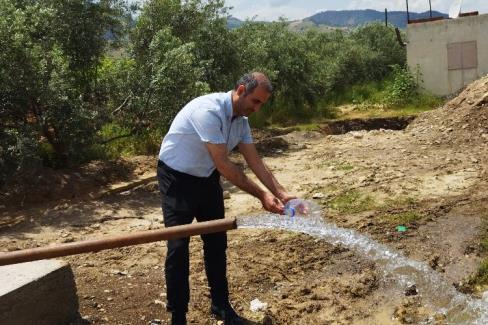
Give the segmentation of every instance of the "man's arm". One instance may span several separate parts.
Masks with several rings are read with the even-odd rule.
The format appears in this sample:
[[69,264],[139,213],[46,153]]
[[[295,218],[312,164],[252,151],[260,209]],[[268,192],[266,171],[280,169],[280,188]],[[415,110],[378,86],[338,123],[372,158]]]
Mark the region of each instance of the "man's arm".
[[296,197],[289,194],[287,192],[281,184],[277,180],[269,169],[262,160],[259,155],[253,143],[240,143],[238,146],[239,150],[244,157],[247,163],[251,169],[261,182],[279,199],[284,203]]
[[248,193],[254,196],[260,200],[266,210],[275,213],[283,213],[283,205],[280,200],[268,192],[261,189],[257,184],[247,177],[241,169],[229,160],[226,145],[224,144],[214,144],[206,142],[206,145],[218,171],[223,176],[233,184]]

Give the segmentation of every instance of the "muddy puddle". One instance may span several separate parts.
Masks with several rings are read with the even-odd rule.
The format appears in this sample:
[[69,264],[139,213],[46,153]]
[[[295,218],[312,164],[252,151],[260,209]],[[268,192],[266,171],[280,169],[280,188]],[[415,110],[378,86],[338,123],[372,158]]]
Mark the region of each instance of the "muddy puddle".
[[[242,217],[237,219],[238,228],[250,228],[277,229],[307,234],[317,239],[324,240],[334,245],[341,245],[353,250],[362,256],[374,262],[381,274],[381,280],[390,284],[389,290],[397,292],[391,295],[398,297],[403,293],[407,296],[422,296],[423,308],[428,308],[431,314],[421,322],[425,324],[433,324],[440,319],[446,324],[488,324],[488,303],[480,299],[475,299],[459,292],[440,275],[425,263],[415,261],[406,257],[401,253],[352,230],[338,227],[323,220],[319,207],[315,205],[312,215],[292,217],[268,214],[255,216]],[[313,206],[313,202],[308,202]]]

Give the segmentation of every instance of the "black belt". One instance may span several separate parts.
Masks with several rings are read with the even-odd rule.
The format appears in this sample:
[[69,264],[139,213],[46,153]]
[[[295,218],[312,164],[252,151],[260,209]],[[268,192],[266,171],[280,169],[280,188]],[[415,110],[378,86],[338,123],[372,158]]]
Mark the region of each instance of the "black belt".
[[216,168],[209,177],[201,177],[192,175],[178,171],[170,167],[162,161],[158,159],[158,166],[167,172],[176,176],[179,177],[186,179],[201,180],[207,180],[215,178],[218,178],[220,175]]

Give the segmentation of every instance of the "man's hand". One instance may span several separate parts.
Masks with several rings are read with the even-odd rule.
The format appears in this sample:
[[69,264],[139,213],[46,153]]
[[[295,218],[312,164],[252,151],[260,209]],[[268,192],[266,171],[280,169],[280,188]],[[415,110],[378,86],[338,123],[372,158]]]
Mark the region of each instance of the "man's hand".
[[266,192],[264,192],[262,199],[261,197],[261,202],[263,206],[264,209],[272,213],[283,214],[284,206],[282,202],[277,198],[270,193]]
[[293,199],[296,199],[297,197],[286,192],[280,192],[277,197],[283,204],[285,204],[289,201]]

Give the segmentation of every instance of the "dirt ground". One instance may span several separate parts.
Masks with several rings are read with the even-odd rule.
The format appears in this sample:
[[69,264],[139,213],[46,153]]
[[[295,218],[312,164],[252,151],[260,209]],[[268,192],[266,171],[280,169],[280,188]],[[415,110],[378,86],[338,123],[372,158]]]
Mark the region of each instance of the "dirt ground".
[[[481,235],[486,233],[488,212],[488,77],[477,81],[443,107],[423,114],[403,130],[354,131],[341,135],[327,135],[323,132],[260,133],[257,137],[266,162],[283,185],[298,196],[313,200],[323,209],[324,218],[342,227],[353,229],[398,250],[411,259],[426,262],[448,282],[465,291],[466,279],[476,271],[483,255],[479,243]],[[304,235],[275,230],[242,229],[229,232],[228,271],[232,304],[252,324],[386,324],[419,323],[429,318],[440,325],[444,321],[422,305],[422,296],[393,290],[376,264],[352,250]],[[30,206],[5,205],[0,216],[0,251],[9,251],[162,227],[161,199],[153,178],[156,157],[137,157],[124,165],[129,176],[119,178],[110,176],[77,186],[71,175],[66,182],[51,182],[52,193],[37,193],[43,200],[32,199]],[[80,304],[81,324],[167,324],[170,316],[165,310],[164,256],[166,243],[162,242],[67,257],[75,275]],[[191,296],[189,322],[193,324],[222,324],[209,314],[209,296],[203,264],[201,239],[191,239]],[[226,216],[256,215],[262,212],[259,201],[225,182],[225,187],[231,196],[226,201]],[[268,304],[266,311],[250,311],[250,302],[256,298]],[[116,188],[141,179],[139,186],[102,195],[110,188]],[[399,224],[408,227],[406,232],[397,231]],[[70,193],[65,195],[58,189],[63,186]],[[237,154],[232,157],[245,168]]]

